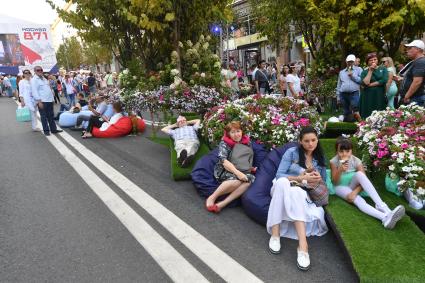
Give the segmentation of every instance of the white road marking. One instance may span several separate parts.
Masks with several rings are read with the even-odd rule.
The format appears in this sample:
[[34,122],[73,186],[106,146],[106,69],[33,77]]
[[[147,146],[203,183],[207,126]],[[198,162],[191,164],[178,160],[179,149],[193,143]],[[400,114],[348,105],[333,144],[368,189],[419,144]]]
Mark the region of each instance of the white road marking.
[[227,282],[263,282],[248,270],[204,237],[185,222],[157,201],[135,184],[80,143],[67,133],[63,131],[60,135],[76,150],[80,153],[99,170],[153,217],[215,272]]
[[145,192],[139,187],[76,140],[65,131],[59,134],[76,150],[80,153],[91,163],[130,197],[153,217],[173,235],[223,279],[228,282],[264,282],[220,249],[165,207]]
[[[84,163],[62,142],[56,136],[52,135],[45,138],[49,141],[71,166],[80,176],[112,212],[123,224],[133,236],[145,249],[172,280],[176,282],[210,282],[179,253],[124,201]],[[36,123],[41,124],[38,118]],[[36,114],[40,118],[39,113]]]
[[113,213],[123,224],[128,230],[153,258],[171,279],[176,282],[210,282],[179,253],[141,217],[125,202],[104,182],[68,148],[54,135],[47,138],[50,142],[96,194]]

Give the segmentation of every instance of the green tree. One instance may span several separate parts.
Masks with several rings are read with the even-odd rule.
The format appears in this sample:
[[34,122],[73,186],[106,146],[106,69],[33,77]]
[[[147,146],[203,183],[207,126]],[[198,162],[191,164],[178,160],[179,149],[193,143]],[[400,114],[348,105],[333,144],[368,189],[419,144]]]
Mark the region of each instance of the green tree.
[[[311,52],[313,58],[323,62],[334,63],[342,63],[347,53],[353,53],[359,56],[363,56],[369,51],[380,51],[392,57],[398,57],[401,42],[407,38],[417,37],[425,31],[425,6],[424,1],[386,0],[375,1],[361,0],[265,0],[253,10],[258,17],[258,28],[261,33],[275,40],[283,38],[282,31],[289,31],[282,26],[282,21],[295,27],[295,31],[302,34]],[[267,13],[262,14],[261,8]],[[273,11],[279,8],[279,12]]]
[[56,54],[57,60],[59,65],[64,68],[69,69],[79,69],[80,65],[84,63],[83,51],[82,46],[77,37],[71,37],[65,39],[64,43],[60,45]]
[[84,44],[83,50],[84,56],[84,62],[89,65],[96,65],[104,63],[110,63],[112,59],[112,53],[110,49],[102,45],[101,43],[97,42],[89,42]]
[[229,0],[117,0],[113,1],[107,0],[98,0],[94,1],[80,0],[74,0],[75,10],[68,12],[63,11],[50,0],[46,0],[51,6],[55,8],[64,21],[69,23],[78,30],[79,34],[85,42],[96,41],[112,50],[124,67],[131,67],[144,69],[147,74],[150,70],[156,70],[158,63],[162,62],[163,58],[167,58],[173,48],[178,50],[178,42],[184,40],[195,38],[208,29],[208,24],[230,15],[228,6]]

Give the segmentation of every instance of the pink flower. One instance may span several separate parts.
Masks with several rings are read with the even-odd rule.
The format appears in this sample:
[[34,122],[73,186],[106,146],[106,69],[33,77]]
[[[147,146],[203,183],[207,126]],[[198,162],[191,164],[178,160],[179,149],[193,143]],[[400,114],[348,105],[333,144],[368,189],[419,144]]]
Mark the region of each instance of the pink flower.
[[407,143],[403,143],[401,146],[402,149],[407,149],[409,147]]
[[301,118],[299,122],[301,125],[301,126],[305,126],[304,127],[309,125],[310,123],[309,119],[307,118]]
[[404,127],[408,124],[405,122],[401,122],[400,125],[400,127]]
[[407,129],[406,132],[407,135],[412,136],[416,134],[416,131],[409,129]]
[[382,142],[378,144],[378,147],[381,149],[385,149],[386,147],[386,143],[384,142]]
[[272,124],[275,125],[280,125],[280,121],[279,118],[274,117],[276,118],[272,119]]
[[379,160],[375,160],[373,163],[373,164],[375,167],[379,166],[380,161]]

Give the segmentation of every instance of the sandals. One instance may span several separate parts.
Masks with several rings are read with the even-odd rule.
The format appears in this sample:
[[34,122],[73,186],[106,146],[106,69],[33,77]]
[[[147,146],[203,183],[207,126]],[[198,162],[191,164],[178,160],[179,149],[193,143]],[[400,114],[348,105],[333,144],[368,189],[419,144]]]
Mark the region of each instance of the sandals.
[[214,204],[210,206],[206,206],[206,209],[210,212],[212,212],[218,214],[221,210],[222,209],[218,206],[216,205],[218,204]]

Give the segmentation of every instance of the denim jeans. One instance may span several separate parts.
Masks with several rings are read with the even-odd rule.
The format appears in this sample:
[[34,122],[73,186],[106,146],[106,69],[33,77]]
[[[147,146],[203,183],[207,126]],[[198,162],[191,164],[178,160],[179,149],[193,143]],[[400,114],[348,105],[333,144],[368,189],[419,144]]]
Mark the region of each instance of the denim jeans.
[[60,109],[55,118],[57,121],[60,117],[60,115],[66,111],[69,111],[71,107],[70,105],[66,104],[61,104],[60,107]]
[[39,106],[39,110],[41,118],[42,125],[44,133],[54,132],[57,131],[56,125],[54,121],[53,102],[42,102],[43,106],[42,110]]
[[420,106],[424,106],[425,104],[425,95],[421,95],[423,96],[419,96],[411,97],[411,102],[416,102],[416,104],[418,104]]
[[70,94],[69,95],[69,105],[71,106],[75,106],[76,100],[76,94],[74,93]]
[[359,97],[359,91],[356,91],[351,93],[349,92],[342,92],[340,93],[340,97],[342,101],[344,112],[344,116],[358,111]]

